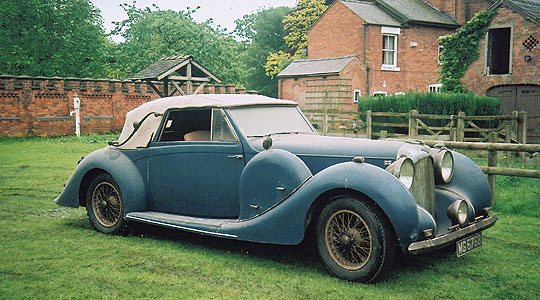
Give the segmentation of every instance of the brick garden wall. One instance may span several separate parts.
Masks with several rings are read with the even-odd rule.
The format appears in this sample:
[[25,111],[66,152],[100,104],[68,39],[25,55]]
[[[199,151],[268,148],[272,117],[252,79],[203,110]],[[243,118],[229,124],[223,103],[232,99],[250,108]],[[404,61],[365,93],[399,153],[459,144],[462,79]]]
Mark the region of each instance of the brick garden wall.
[[[27,135],[50,136],[75,134],[75,116],[69,116],[73,108],[73,99],[77,93],[81,101],[80,113],[81,123],[81,133],[85,134],[121,131],[123,125],[125,114],[130,110],[137,107],[146,102],[159,98],[157,94],[146,84],[127,81],[100,79],[62,78],[54,78],[19,76],[0,76],[0,136],[23,136]],[[207,85],[201,93],[209,94],[214,93],[246,93],[245,89],[239,89],[231,85]]]

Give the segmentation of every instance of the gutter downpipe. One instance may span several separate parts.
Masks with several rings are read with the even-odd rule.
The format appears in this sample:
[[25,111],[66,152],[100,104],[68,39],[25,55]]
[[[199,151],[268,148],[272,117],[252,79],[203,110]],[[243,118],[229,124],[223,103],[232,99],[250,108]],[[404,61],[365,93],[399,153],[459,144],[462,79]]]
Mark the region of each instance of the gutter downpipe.
[[362,61],[365,66],[366,74],[366,95],[370,95],[370,82],[369,78],[370,74],[370,68],[368,64],[366,62],[366,40],[367,30],[368,24],[363,24],[363,54]]

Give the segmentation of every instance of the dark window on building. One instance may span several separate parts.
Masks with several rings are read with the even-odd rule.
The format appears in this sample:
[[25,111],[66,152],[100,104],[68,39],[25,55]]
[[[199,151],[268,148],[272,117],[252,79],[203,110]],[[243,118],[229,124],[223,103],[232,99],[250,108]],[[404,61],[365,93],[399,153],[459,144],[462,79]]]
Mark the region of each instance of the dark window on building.
[[507,27],[503,28],[490,29],[488,33],[487,63],[487,74],[509,74],[510,70],[511,28]]

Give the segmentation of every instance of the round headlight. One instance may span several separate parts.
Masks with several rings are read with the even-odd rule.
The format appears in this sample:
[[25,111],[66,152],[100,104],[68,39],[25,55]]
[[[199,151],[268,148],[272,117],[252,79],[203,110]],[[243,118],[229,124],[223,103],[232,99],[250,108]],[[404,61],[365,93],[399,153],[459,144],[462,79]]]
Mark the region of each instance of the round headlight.
[[401,181],[407,189],[410,189],[413,183],[415,170],[414,169],[414,163],[410,158],[402,157],[393,163],[389,166],[388,166],[386,170],[391,173]]
[[454,225],[457,224],[462,225],[466,223],[468,219],[468,205],[466,201],[461,199],[458,199],[448,207],[447,212],[448,217],[449,217]]
[[454,172],[454,158],[452,152],[448,150],[441,150],[440,152],[433,156],[437,183],[446,183],[450,182],[453,176]]
[[405,185],[407,189],[410,189],[413,183],[415,170],[414,172],[414,165],[412,161],[413,160],[406,158],[402,163],[400,169],[399,167],[399,172],[398,179]]

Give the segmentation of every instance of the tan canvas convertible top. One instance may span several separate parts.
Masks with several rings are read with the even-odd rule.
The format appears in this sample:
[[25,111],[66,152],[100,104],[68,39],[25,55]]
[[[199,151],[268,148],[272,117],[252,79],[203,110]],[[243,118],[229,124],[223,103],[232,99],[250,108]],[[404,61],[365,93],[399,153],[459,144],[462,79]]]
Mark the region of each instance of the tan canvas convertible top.
[[[227,107],[257,105],[279,104],[280,105],[296,105],[297,103],[293,101],[276,99],[260,95],[232,94],[204,94],[200,95],[193,95],[170,97],[162,98],[148,102],[128,112],[125,121],[122,131],[118,141],[121,149],[134,149],[140,147],[146,147],[150,140],[155,135],[162,120],[164,114],[167,110],[172,109],[212,107]],[[144,119],[139,128],[130,139],[134,129],[134,122],[139,122]]]

